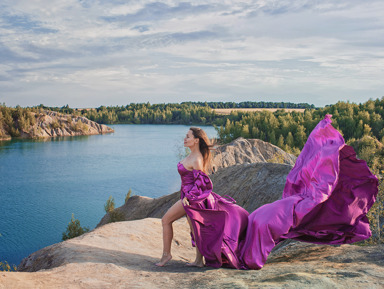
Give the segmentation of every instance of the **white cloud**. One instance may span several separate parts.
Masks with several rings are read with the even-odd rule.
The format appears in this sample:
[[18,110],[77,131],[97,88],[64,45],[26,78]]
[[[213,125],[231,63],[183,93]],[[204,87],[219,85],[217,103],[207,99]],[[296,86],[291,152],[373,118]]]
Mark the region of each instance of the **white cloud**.
[[10,105],[26,105],[41,104],[45,99],[47,105],[68,103],[72,106],[89,106],[125,104],[129,94],[131,101],[170,102],[184,101],[193,98],[201,100],[238,100],[260,100],[264,97],[278,101],[292,101],[303,102],[314,101],[314,105],[324,105],[347,99],[362,102],[371,97],[375,98],[383,96],[384,33],[384,3],[380,1],[293,1],[198,1],[189,2],[173,1],[108,1],[42,0],[38,1],[16,0],[4,0],[0,5],[0,100]]

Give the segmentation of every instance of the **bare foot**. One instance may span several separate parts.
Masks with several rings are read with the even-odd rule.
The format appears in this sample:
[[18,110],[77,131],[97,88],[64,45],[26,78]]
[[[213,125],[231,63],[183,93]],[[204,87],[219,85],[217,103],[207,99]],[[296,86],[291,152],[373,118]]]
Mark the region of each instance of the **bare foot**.
[[198,267],[200,268],[204,267],[204,265],[203,261],[199,262],[196,261],[191,263],[186,263],[186,266],[194,267]]
[[157,263],[155,265],[157,266],[162,267],[168,262],[172,259],[172,255],[171,254],[163,253],[161,260]]

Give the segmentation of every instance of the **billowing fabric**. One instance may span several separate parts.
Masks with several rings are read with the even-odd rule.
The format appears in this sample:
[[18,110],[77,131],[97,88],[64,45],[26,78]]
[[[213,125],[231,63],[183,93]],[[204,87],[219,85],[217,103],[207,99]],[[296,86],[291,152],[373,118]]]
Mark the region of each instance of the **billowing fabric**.
[[233,199],[229,200],[212,192],[212,183],[210,179],[204,172],[195,170],[191,171],[187,170],[181,163],[178,163],[178,170],[181,176],[182,183],[181,192],[181,200],[186,196],[189,201],[190,205],[184,207],[187,214],[191,221],[195,236],[191,243],[197,246],[202,254],[205,258],[206,265],[217,268],[221,266],[235,268],[240,268],[240,262],[238,258],[240,252],[238,248],[240,241],[244,239],[248,220],[249,213],[241,207],[235,204]]
[[356,159],[356,155],[352,147],[345,145],[344,140],[338,131],[332,127],[329,114],[316,127],[310,135],[292,170],[287,177],[282,199],[261,207],[250,214],[246,238],[242,246],[241,258],[245,269],[260,269],[266,261],[268,255],[276,244],[283,240],[288,238],[320,244],[342,244],[351,243],[369,238],[371,234],[366,214],[374,203],[378,190],[378,180],[370,171],[365,161]]
[[188,197],[192,206],[185,206],[186,211],[192,222],[197,246],[206,260],[208,266],[218,267],[223,265],[239,269],[259,269],[263,267],[271,250],[281,241],[288,238],[320,244],[346,244],[370,238],[371,234],[366,214],[374,203],[378,190],[378,180],[370,171],[365,161],[357,159],[352,147],[345,145],[344,139],[337,130],[332,127],[329,114],[315,128],[310,135],[294,167],[288,175],[283,194],[282,199],[258,208],[245,219],[247,213],[241,208],[212,192],[212,184],[207,175],[200,171],[188,171],[180,165],[179,169],[182,179],[181,198]]

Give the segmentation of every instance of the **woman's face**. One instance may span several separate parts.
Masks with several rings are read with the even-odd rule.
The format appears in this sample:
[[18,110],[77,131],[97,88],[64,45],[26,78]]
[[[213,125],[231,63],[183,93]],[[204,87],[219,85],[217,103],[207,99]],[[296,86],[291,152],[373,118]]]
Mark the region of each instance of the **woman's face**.
[[184,139],[184,147],[191,147],[198,143],[198,141],[199,139],[194,137],[193,134],[194,133],[190,130],[189,130]]

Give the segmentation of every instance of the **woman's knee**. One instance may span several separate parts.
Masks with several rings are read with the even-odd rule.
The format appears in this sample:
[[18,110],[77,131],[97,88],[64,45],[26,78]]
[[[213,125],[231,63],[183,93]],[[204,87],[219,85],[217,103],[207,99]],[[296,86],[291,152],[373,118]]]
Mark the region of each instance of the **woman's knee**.
[[175,221],[173,220],[166,215],[164,215],[161,220],[162,226],[172,225],[171,224]]
[[181,203],[181,201],[176,202],[171,208],[169,208],[165,215],[163,217],[161,221],[163,226],[169,225],[180,218],[185,215],[185,211]]

